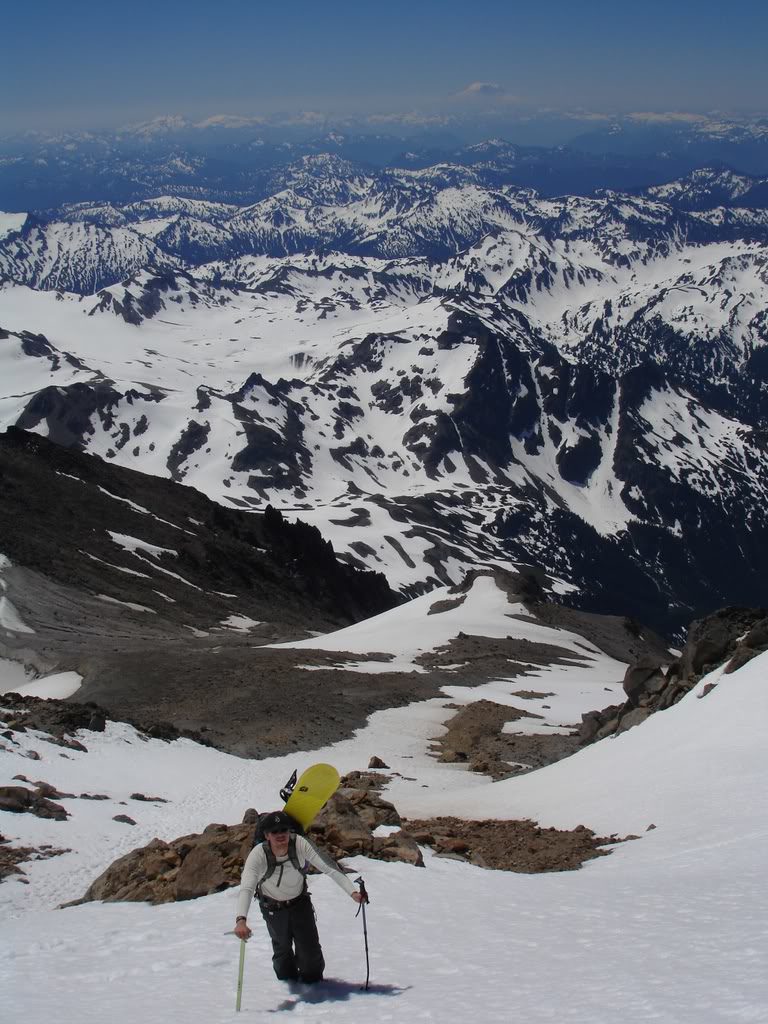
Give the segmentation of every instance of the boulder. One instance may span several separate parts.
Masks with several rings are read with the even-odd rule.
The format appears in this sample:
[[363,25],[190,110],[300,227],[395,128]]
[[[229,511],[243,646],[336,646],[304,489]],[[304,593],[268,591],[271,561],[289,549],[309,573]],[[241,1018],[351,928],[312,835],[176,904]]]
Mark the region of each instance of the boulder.
[[693,623],[679,660],[669,665],[665,671],[657,660],[643,658],[627,669],[623,686],[628,699],[625,704],[583,714],[579,735],[579,744],[584,745],[627,730],[645,721],[650,714],[667,709],[684,697],[698,682],[702,674],[726,662],[725,673],[734,671],[768,648],[768,613],[764,609],[726,608]]
[[319,814],[310,830],[312,835],[320,834],[324,846],[328,848],[334,858],[370,852],[373,850],[373,837],[371,828],[365,822],[347,796],[337,791]]
[[649,703],[666,687],[667,683],[663,667],[658,661],[648,658],[643,658],[627,668],[623,682],[623,688],[629,703],[636,708]]
[[74,798],[76,794],[68,793],[61,793],[55,786],[43,781],[37,781],[34,785],[36,794],[41,797],[47,799],[54,800],[70,798]]
[[201,843],[193,847],[181,863],[176,877],[175,896],[176,900],[186,900],[223,890],[228,887],[231,883],[224,865],[225,861],[218,847]]
[[155,904],[191,899],[239,884],[244,861],[252,846],[254,829],[252,825],[216,825],[208,826],[203,833],[185,836],[171,842],[155,839],[146,846],[132,851],[117,860],[93,882],[82,899],[74,902],[82,903],[94,900],[114,901],[144,901]]
[[38,817],[57,820],[66,820],[69,816],[64,807],[50,800],[36,792],[21,786],[5,786],[0,788],[0,810],[8,811],[14,813],[31,813]]
[[380,773],[371,771],[352,771],[343,776],[340,781],[340,787],[344,789],[350,789],[367,790],[374,789],[378,790],[383,788],[392,776],[384,775]]
[[388,861],[398,861],[408,863],[420,867],[424,866],[423,856],[415,837],[404,831],[400,830],[387,836],[379,837],[374,837],[373,853],[377,859]]
[[381,825],[400,825],[400,816],[392,803],[384,799],[376,792],[372,790],[359,790],[345,787],[337,792],[347,800],[368,828],[372,830]]
[[731,607],[725,608],[692,623],[680,660],[682,678],[696,677],[728,660],[739,648],[743,651],[754,651],[753,656],[768,646],[762,638],[764,631],[768,631],[768,614],[765,609],[753,609]]

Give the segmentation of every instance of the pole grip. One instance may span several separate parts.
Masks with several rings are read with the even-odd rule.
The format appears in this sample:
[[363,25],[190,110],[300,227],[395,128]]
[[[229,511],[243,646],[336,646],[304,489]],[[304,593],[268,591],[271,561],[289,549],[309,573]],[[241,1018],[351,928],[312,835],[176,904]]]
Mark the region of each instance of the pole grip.
[[366,904],[370,902],[369,896],[367,892],[363,878],[360,876],[353,881],[359,886],[361,895],[363,896],[363,900]]

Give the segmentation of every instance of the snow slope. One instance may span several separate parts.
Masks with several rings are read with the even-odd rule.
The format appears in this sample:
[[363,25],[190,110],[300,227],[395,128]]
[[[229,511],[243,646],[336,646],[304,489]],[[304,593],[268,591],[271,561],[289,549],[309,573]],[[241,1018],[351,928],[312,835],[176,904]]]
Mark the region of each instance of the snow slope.
[[[267,808],[292,768],[327,758],[343,771],[363,767],[373,752],[410,779],[389,790],[401,812],[535,818],[546,824],[586,824],[602,832],[640,834],[577,872],[523,875],[485,870],[426,854],[426,869],[355,859],[349,866],[364,873],[373,901],[367,911],[373,988],[362,994],[364,967],[361,931],[352,906],[324,877],[312,882],[330,980],[316,989],[288,988],[272,977],[265,934],[258,920],[247,953],[242,1019],[263,1020],[268,1013],[292,1012],[311,1022],[445,1021],[480,1016],[487,1021],[568,1022],[572,1024],[705,1024],[765,1021],[768,934],[764,874],[768,819],[764,797],[768,777],[763,735],[768,708],[768,655],[761,655],[732,675],[712,674],[680,703],[631,731],[532,774],[497,783],[428,757],[426,745],[450,713],[440,699],[375,714],[354,737],[324,750],[258,762],[246,761],[184,741],[143,740],[128,726],[109,724],[105,733],[80,733],[89,753],[63,752],[32,733],[18,735],[19,749],[0,751],[3,774],[43,778],[70,792],[104,792],[108,802],[66,801],[73,818],[64,823],[3,814],[2,831],[21,841],[70,846],[72,854],[28,865],[29,887],[11,880],[0,885],[0,982],[17,1020],[42,1017],[66,1024],[111,1020],[224,1022],[233,1019],[238,948],[231,934],[236,891],[169,906],[92,904],[60,911],[53,905],[77,895],[109,861],[155,835],[168,838],[198,830],[211,821],[238,821],[246,805]],[[621,666],[583,645],[583,663],[536,670],[554,719],[564,722],[575,708],[573,693],[619,678]],[[324,639],[329,648],[392,652],[404,662],[439,638],[418,636],[425,618],[414,613],[411,627],[400,621],[401,651],[394,651],[397,633],[386,617]],[[128,806],[138,823],[132,830],[110,819],[135,790],[165,797],[170,803]],[[493,593],[481,585],[465,602],[468,615],[495,615]],[[471,692],[471,700],[501,692],[510,679]],[[37,763],[22,756],[29,747],[42,753]],[[468,699],[448,686],[447,697]],[[528,623],[508,619],[523,632]],[[718,686],[703,697],[708,681]]]

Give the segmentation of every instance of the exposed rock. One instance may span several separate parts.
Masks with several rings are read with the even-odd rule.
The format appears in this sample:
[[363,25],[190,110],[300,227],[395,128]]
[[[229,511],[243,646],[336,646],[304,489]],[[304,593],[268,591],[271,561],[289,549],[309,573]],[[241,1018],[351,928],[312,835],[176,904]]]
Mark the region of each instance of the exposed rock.
[[343,776],[340,783],[341,788],[349,788],[361,790],[378,790],[383,789],[392,776],[383,775],[377,772],[365,771],[352,771]]
[[203,833],[184,836],[169,843],[159,839],[152,840],[147,846],[134,850],[115,861],[89,888],[79,903],[95,900],[113,901],[144,901],[156,904],[197,897],[239,884],[244,861],[253,844],[254,827],[250,825],[227,826],[216,824],[207,827]]
[[131,794],[131,799],[138,801],[145,802],[166,803],[169,801],[164,798],[156,796],[147,796],[137,792]]
[[323,809],[315,820],[310,831],[312,837],[321,836],[322,844],[336,860],[345,855],[354,855],[372,852],[374,846],[372,831],[346,796],[337,791]]
[[[19,865],[27,861],[47,859],[71,852],[69,849],[60,849],[47,844],[37,847],[12,847],[9,840],[0,834],[0,881],[12,875],[24,875],[24,871]],[[22,876],[18,881],[27,881]]]
[[14,693],[7,693],[2,696],[3,705],[24,714],[23,724],[19,719],[12,720],[20,724],[8,725],[21,732],[24,727],[38,730],[60,739],[80,729],[90,729],[94,731],[104,731],[106,719],[103,710],[93,703],[78,703],[54,699],[45,699]]
[[768,648],[768,612],[765,608],[753,609],[731,607],[718,610],[713,614],[691,624],[685,646],[680,658],[680,676],[684,679],[697,677],[738,655],[741,665]]
[[79,741],[67,736],[58,737],[56,736],[44,736],[43,738],[46,742],[80,752],[88,753],[88,749],[84,744]]
[[36,794],[41,797],[47,799],[54,800],[70,798],[74,798],[76,794],[68,793],[61,793],[55,786],[43,781],[37,781],[34,785]]
[[479,700],[459,708],[456,715],[448,722],[445,734],[434,741],[433,749],[441,763],[466,763],[471,771],[486,774],[496,780],[524,773],[566,757],[578,749],[579,741],[576,735],[546,734],[529,735],[501,732],[507,722],[528,718],[539,719],[543,717],[522,709],[485,700]]
[[381,837],[374,837],[373,854],[377,859],[409,863],[415,866],[424,867],[423,856],[415,838],[403,829],[387,836]]
[[64,807],[42,796],[37,792],[22,787],[6,786],[0,788],[0,810],[16,813],[22,813],[29,812],[39,817],[57,820],[65,820],[69,816]]
[[441,817],[433,819],[408,820],[406,824],[411,835],[421,843],[432,846],[438,854],[467,861],[483,867],[529,873],[578,869],[586,860],[611,852],[600,847],[620,841],[616,837],[598,838],[592,830],[581,825],[572,830],[560,830],[553,828],[542,828],[529,820],[513,821],[492,820],[470,821],[449,817]]
[[132,826],[136,825],[136,821],[129,816],[125,814],[120,814],[113,816],[113,820],[120,823],[124,823]]
[[203,893],[217,892],[228,887],[230,883],[219,848],[211,845],[199,844],[193,847],[181,863],[176,878],[176,900],[192,899]]
[[636,708],[650,703],[665,687],[667,683],[662,664],[654,659],[648,658],[643,658],[627,668],[623,682],[623,688],[629,703]]
[[373,755],[369,761],[368,766],[369,769],[389,769],[389,765],[387,765],[380,757]]
[[[725,662],[725,674],[734,671],[768,648],[768,614],[765,609],[726,608],[693,623],[679,660],[671,663],[665,670],[657,659],[643,657],[626,670],[624,688],[628,698],[624,705],[616,705],[583,715],[578,741],[584,745],[627,730],[644,721],[652,714],[671,707],[695,687],[703,675]],[[700,696],[704,697],[715,688],[715,684],[708,684]]]

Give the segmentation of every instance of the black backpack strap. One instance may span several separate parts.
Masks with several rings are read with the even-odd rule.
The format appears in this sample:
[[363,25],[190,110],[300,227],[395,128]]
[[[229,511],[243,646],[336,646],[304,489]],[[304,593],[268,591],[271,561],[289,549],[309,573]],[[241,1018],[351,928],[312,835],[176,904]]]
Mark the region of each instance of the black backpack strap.
[[258,898],[262,895],[261,889],[263,882],[267,880],[274,872],[277,866],[277,862],[269,844],[266,840],[259,845],[264,850],[267,862],[267,869],[257,883],[255,891]]
[[305,877],[308,872],[308,865],[305,863],[300,863],[296,848],[296,835],[292,833],[290,837],[288,853],[290,861],[296,869]]
[[[267,868],[265,872],[259,880],[256,886],[256,894],[258,898],[262,897],[262,886],[265,881],[270,878],[277,868],[277,861],[268,841],[265,840],[260,844],[264,850],[267,861]],[[291,833],[289,841],[288,852],[289,862],[301,873],[304,878],[304,887],[302,891],[306,891],[306,876],[308,872],[308,865],[300,863],[296,847],[296,835]]]

